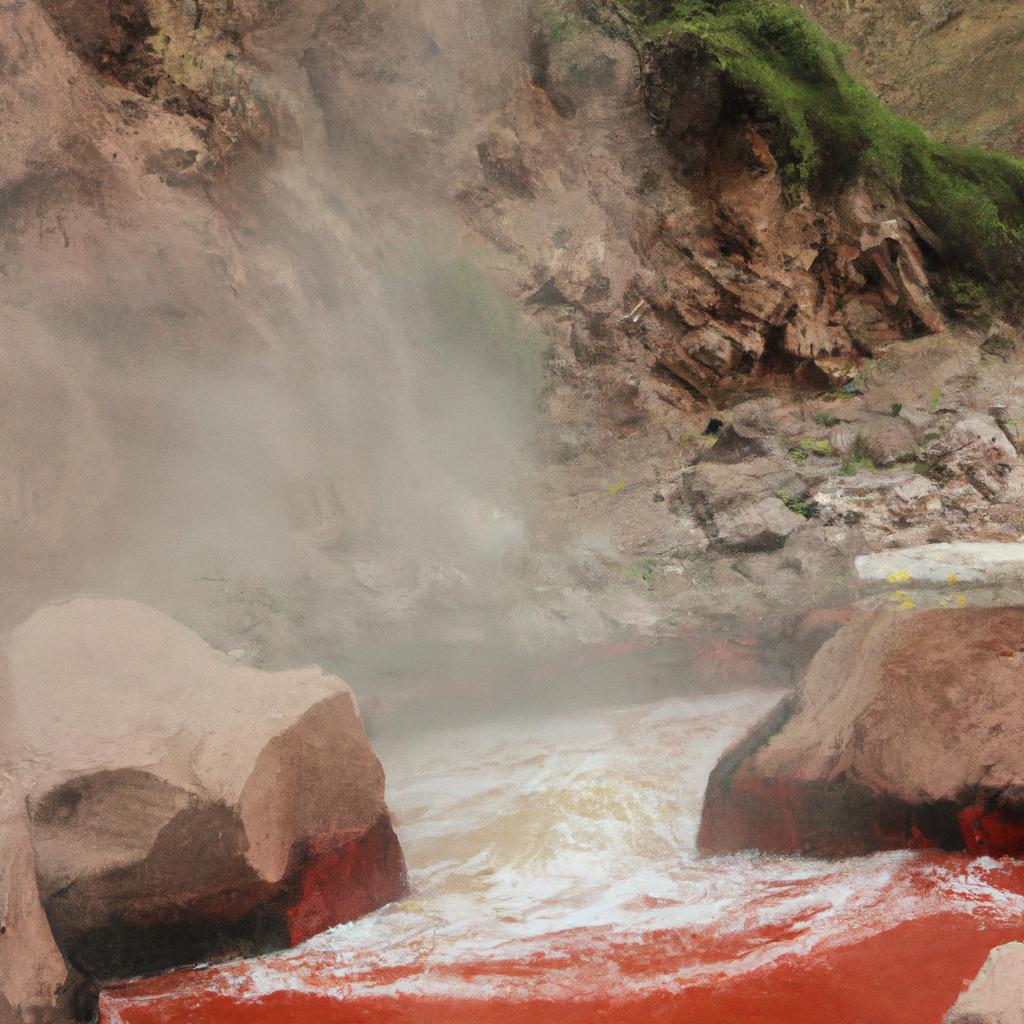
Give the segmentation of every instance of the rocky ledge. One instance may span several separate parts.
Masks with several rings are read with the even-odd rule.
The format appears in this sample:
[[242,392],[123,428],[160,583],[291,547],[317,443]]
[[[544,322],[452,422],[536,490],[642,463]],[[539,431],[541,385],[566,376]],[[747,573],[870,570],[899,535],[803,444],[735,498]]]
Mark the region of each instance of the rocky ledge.
[[384,778],[347,685],[316,667],[268,674],[238,664],[165,615],[134,602],[85,599],[41,609],[13,633],[8,652],[8,682],[16,711],[4,753],[9,759],[0,824],[0,908],[7,907],[0,932],[0,1007],[19,1019],[47,1020],[59,1014],[88,1015],[97,984],[201,961],[261,953],[297,943],[331,926],[358,917],[404,894],[405,864],[384,803]]
[[750,848],[825,856],[847,856],[888,849],[933,847],[996,855],[1024,850],[1024,607],[863,611],[820,649],[797,690],[722,758],[710,777],[699,838],[701,851],[716,855]]

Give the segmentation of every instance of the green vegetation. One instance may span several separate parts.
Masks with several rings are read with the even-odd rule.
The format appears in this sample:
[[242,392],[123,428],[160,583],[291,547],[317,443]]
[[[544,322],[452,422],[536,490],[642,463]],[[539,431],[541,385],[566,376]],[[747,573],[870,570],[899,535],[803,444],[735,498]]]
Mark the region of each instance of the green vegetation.
[[837,397],[840,399],[847,399],[859,396],[864,394],[866,390],[866,384],[865,375],[862,370],[853,379],[849,381],[840,388]]
[[960,316],[965,319],[978,319],[983,315],[988,299],[986,288],[977,282],[958,276],[948,276],[944,283],[944,297],[947,303]]
[[844,462],[840,470],[840,475],[850,477],[857,475],[860,471],[873,471],[877,468],[872,460],[854,453]]
[[897,116],[844,68],[844,51],[787,0],[619,0],[618,8],[641,40],[674,40],[707,55],[721,67],[727,81],[763,127],[793,197],[806,190],[838,192],[857,178],[899,194],[942,241],[944,265],[957,271],[946,280],[949,304],[972,311],[981,302],[1019,303],[1020,282],[1024,279],[1024,163],[1000,152],[936,143],[919,127]]
[[812,417],[814,422],[827,428],[833,427],[840,422],[838,418],[831,414],[826,412],[817,412]]
[[540,8],[540,14],[544,21],[551,44],[557,46],[578,34],[581,29],[581,25],[577,18],[570,12],[564,10],[555,4],[547,3]]
[[626,579],[635,580],[639,580],[645,583],[649,584],[653,581],[656,570],[656,563],[654,559],[648,558],[637,562],[623,572]]
[[821,456],[831,456],[833,453],[833,446],[829,440],[808,439],[802,439],[799,443],[799,448],[805,452]]
[[790,449],[788,453],[789,458],[796,464],[801,464],[807,462],[809,456],[806,451],[795,449]]
[[790,510],[802,516],[806,519],[814,518],[818,514],[819,508],[814,502],[791,493],[780,492],[777,496],[786,506]]

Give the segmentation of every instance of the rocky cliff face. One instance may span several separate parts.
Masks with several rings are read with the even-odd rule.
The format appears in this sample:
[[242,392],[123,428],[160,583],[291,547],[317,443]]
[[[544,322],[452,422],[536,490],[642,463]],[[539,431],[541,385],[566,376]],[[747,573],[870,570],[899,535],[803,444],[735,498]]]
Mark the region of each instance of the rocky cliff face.
[[[5,578],[2,617],[9,627],[45,600],[89,589],[153,600],[254,661],[295,661],[344,640],[363,643],[377,625],[463,602],[470,573],[502,600],[494,568],[520,529],[508,512],[523,448],[534,359],[501,304],[458,259],[457,229],[425,182],[411,186],[402,176],[412,168],[431,168],[439,181],[478,161],[472,144],[456,145],[446,125],[472,123],[511,72],[496,60],[486,64],[487,89],[459,76],[495,47],[475,39],[493,11],[462,18],[440,9],[379,40],[374,11],[362,8],[204,6],[186,17],[179,5],[42,5],[32,2],[4,10],[4,104],[33,113],[12,125],[0,164],[4,265],[2,300],[11,345],[4,350],[3,526]],[[378,74],[355,59],[367,45],[381,63],[408,53],[420,76],[444,64],[433,96],[398,82],[382,103]],[[393,143],[379,111],[389,104],[405,133]],[[282,605],[305,608],[295,629],[272,613]],[[442,99],[461,96],[466,110],[446,115]],[[444,168],[431,161],[442,149],[454,154]]]
[[[12,342],[0,349],[0,575],[0,633],[46,602],[89,591],[144,601],[176,615],[241,666],[225,673],[322,660],[411,641],[537,647],[652,636],[680,642],[692,677],[787,681],[871,587],[854,577],[854,557],[876,549],[961,540],[1015,541],[1024,531],[1022,336],[992,313],[984,269],[1012,292],[1021,268],[1019,165],[1002,158],[942,149],[887,116],[790,6],[736,2],[693,6],[708,23],[660,25],[664,3],[342,0],[311,3],[21,0],[0,10],[0,104],[13,111],[0,160],[0,311]],[[316,690],[329,706],[294,699],[302,716],[240,761],[184,767],[178,750],[116,761],[60,765],[30,793],[30,817],[4,812],[3,847],[22,877],[0,879],[37,967],[0,958],[1,1008],[51,998],[62,966],[36,905],[45,904],[65,954],[84,972],[104,977],[208,954],[204,946],[141,962],[131,959],[151,913],[209,922],[227,909],[237,941],[217,954],[257,949],[268,935],[293,940],[397,892],[400,863],[351,701]],[[861,828],[844,849],[963,838],[999,826],[1012,782],[988,783],[965,752],[960,775],[913,794],[890,787],[891,730],[867,759],[844,717],[835,735],[871,784],[841,774],[819,748],[813,780],[777,775],[786,813],[770,826],[744,824],[736,806],[763,808],[758,772],[746,791],[718,772],[724,826],[709,826],[709,849],[745,844],[838,850],[820,794],[839,790]],[[955,55],[978,45],[987,13],[999,8],[994,42],[1012,40],[1018,4],[863,5],[840,28],[864,40],[863,67],[881,83],[875,39],[920,30],[913,52],[940,55],[883,91],[951,138],[1017,144],[1012,102],[990,122],[953,90]],[[340,725],[361,750],[366,800],[340,821],[274,789],[293,744],[331,757]],[[1003,692],[1017,676],[1017,652],[999,646],[1017,612],[958,611],[957,626]],[[222,824],[226,845],[190,890],[173,853],[152,840],[183,815],[189,829]],[[896,609],[1021,601],[1019,578],[1004,592],[888,593]],[[857,677],[871,689],[923,652],[899,615],[878,627],[897,661]],[[325,877],[366,869],[370,852],[385,854],[386,876],[338,903]],[[714,43],[727,30],[754,54],[746,65]],[[101,837],[76,812],[81,805],[115,815]],[[77,875],[68,850],[95,840],[94,858]],[[950,736],[960,720],[921,683]],[[114,811],[136,800],[152,812],[126,824]],[[878,698],[883,725],[909,713]],[[837,5],[815,4],[824,23],[839,26]],[[116,933],[122,959],[96,961]],[[965,661],[936,664],[947,683]],[[832,120],[815,120],[819,86]],[[420,698],[384,693],[381,708]],[[862,625],[840,642],[859,652]]]
[[[605,641],[623,635],[700,636],[710,618],[755,647],[793,633],[805,612],[850,603],[850,559],[873,544],[1012,535],[1017,526],[1012,452],[993,476],[975,473],[955,432],[960,421],[991,416],[1015,444],[1016,332],[947,330],[933,290],[936,237],[898,193],[859,185],[795,197],[770,126],[713,59],[679,39],[647,39],[611,5],[348,3],[333,6],[128,4],[109,9],[29,0],[6,11],[4,101],[35,115],[15,122],[0,165],[5,221],[4,315],[19,343],[5,351],[3,502],[6,622],[51,599],[89,588],[154,602],[256,664],[284,664],[425,634],[532,645]],[[709,452],[718,422],[751,441],[747,450]],[[709,479],[715,462],[749,468],[725,488]]]

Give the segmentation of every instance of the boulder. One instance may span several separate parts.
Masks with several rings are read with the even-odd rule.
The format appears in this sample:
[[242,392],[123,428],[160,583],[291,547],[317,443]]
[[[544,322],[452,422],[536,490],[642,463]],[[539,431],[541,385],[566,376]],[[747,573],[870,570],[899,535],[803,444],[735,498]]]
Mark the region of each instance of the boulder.
[[237,663],[164,614],[130,601],[82,599],[41,609],[12,633],[8,654],[10,689],[16,714],[9,741],[26,799],[27,829],[41,903],[60,951],[73,969],[98,982],[219,958],[256,954],[299,942],[328,927],[352,919],[399,897],[405,889],[404,861],[384,803],[384,773],[368,742],[351,692],[343,682],[313,667],[268,674]]
[[0,1024],[13,1024],[20,1021],[47,1021],[56,1019],[62,1007],[62,991],[67,975],[65,963],[55,943],[39,898],[27,818],[21,792],[7,779],[0,779],[5,788],[0,793]]
[[900,462],[913,461],[916,453],[917,441],[911,425],[902,417],[886,416],[872,416],[859,427],[857,442],[859,453],[879,466],[889,466]]
[[1005,487],[1006,479],[1019,458],[1016,448],[1002,428],[992,416],[978,415],[958,422],[954,427],[949,440],[949,453],[946,459],[946,466],[952,473],[961,473],[979,490],[990,497],[998,494]]
[[838,476],[824,482],[812,495],[824,523],[856,523],[867,533],[887,537],[897,529],[924,524],[942,513],[942,503],[938,488],[929,480],[911,471],[901,473],[885,472],[859,472],[852,476]]
[[991,952],[982,969],[966,991],[960,997],[944,1019],[944,1024],[1024,1024],[1024,942],[1014,942],[996,948]]
[[801,482],[781,459],[762,457],[735,464],[707,459],[701,461],[681,478],[680,497],[685,506],[691,510],[711,543],[723,549],[748,552],[772,550],[782,547],[793,532],[805,524],[806,519],[791,510],[775,495],[797,490]]
[[826,856],[855,855],[877,850],[931,846],[993,854],[1024,852],[1024,608],[968,608],[862,612],[818,651],[797,691],[723,756],[709,780],[699,838],[704,853],[723,853],[751,848]]
[[749,504],[734,506],[714,516],[718,543],[731,550],[746,552],[770,551],[782,547],[789,536],[797,529],[805,524],[805,519],[788,508],[783,501],[775,497],[767,497]]

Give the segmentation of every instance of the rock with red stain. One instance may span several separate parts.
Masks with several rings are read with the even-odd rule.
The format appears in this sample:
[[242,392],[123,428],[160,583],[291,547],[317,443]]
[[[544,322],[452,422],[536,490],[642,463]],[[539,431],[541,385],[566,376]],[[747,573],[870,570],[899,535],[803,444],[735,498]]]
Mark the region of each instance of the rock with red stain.
[[998,947],[992,951],[978,975],[944,1018],[944,1024],[1024,1024],[1024,943],[1014,942]]
[[87,978],[102,981],[213,959],[249,955],[287,946],[394,900],[406,889],[404,861],[384,803],[384,773],[368,741],[351,692],[343,682],[313,667],[270,674],[238,664],[162,613],[133,602],[83,599],[44,608],[13,632],[8,653],[15,716],[11,739],[15,767],[27,794],[28,830],[39,896],[58,946],[70,965]]
[[934,847],[1000,855],[1024,852],[1024,608],[971,608],[863,612],[824,645],[811,664],[799,688],[719,761],[709,781],[698,844],[706,854],[751,849],[831,856],[854,855],[882,849]]

